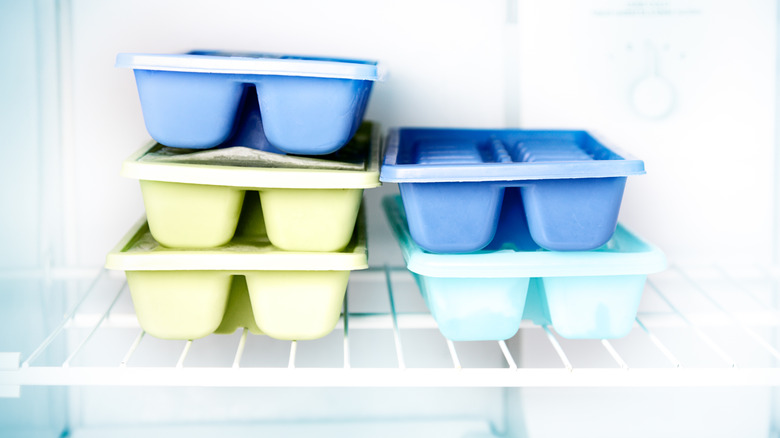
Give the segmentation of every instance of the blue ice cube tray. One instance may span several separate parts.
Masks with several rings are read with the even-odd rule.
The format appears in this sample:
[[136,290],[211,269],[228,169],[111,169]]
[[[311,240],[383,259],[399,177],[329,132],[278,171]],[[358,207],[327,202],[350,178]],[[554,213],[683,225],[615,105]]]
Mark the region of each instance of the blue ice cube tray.
[[[577,251],[597,248],[609,240],[615,230],[627,176],[644,174],[644,163],[626,154],[607,147],[585,131],[497,130],[402,128],[390,130],[380,181],[398,183],[408,219],[412,238],[423,248],[432,252],[461,253],[476,251],[486,247],[494,237],[502,204],[508,202],[522,202],[524,215],[522,220],[528,224],[532,240],[544,249],[563,251]],[[520,190],[520,196],[504,197],[506,190]]]
[[221,145],[235,136],[239,119],[262,128],[252,132],[262,132],[257,148],[277,152],[312,155],[328,154],[336,151],[350,140],[362,121],[373,83],[381,78],[377,63],[373,61],[307,57],[253,53],[238,53],[211,51],[194,51],[184,55],[119,53],[115,66],[133,68],[147,132],[158,142],[169,147],[197,149],[207,149]]
[[[660,250],[619,225],[611,239],[603,246],[592,251],[558,252],[541,249],[531,238],[528,227],[522,217],[522,202],[505,202],[501,212],[496,239],[485,249],[470,254],[438,254],[428,252],[415,242],[410,233],[403,204],[399,196],[383,198],[383,206],[402,251],[408,269],[414,276],[424,299],[442,334],[453,341],[508,339],[516,333],[523,317],[539,324],[551,325],[564,338],[608,339],[626,336],[633,326],[647,275],[665,269],[667,260]],[[506,190],[506,197],[520,197],[517,189]]]

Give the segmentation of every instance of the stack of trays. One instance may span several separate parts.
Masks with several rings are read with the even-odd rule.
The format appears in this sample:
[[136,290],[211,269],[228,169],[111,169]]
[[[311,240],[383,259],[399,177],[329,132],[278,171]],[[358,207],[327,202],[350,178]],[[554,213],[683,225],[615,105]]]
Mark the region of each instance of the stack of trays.
[[442,333],[451,340],[500,340],[514,336],[524,315],[540,324],[551,324],[562,337],[573,338],[615,338],[625,336],[632,328],[647,274],[665,269],[664,254],[616,223],[627,176],[644,174],[643,162],[605,146],[584,131],[402,129],[391,130],[380,181],[399,183],[401,198],[387,198],[383,204],[407,262]]
[[284,340],[315,339],[330,332],[338,320],[350,270],[367,268],[365,225],[360,211],[363,189],[379,186],[380,133],[378,127],[362,120],[373,79],[378,79],[375,62],[260,55],[193,52],[187,55],[118,55],[117,65],[134,68],[146,126],[154,140],[123,162],[122,176],[139,180],[147,216],[135,225],[107,257],[106,268],[125,271],[139,322],[147,333],[165,339],[196,339],[212,333],[230,333],[240,326]]

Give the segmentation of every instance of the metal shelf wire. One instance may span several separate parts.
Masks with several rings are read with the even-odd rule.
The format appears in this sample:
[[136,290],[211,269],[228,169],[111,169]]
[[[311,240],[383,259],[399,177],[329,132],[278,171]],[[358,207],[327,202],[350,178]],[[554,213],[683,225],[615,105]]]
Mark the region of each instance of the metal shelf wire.
[[[777,273],[757,268],[737,270],[714,266],[687,268],[676,266],[649,278],[634,330],[627,338],[615,340],[566,340],[557,335],[552,327],[523,322],[517,335],[510,340],[494,342],[452,342],[442,337],[418,294],[414,281],[405,269],[382,267],[352,273],[341,318],[335,331],[321,340],[297,342],[279,341],[241,331],[231,335],[213,335],[194,341],[163,341],[146,335],[135,320],[126,282],[102,270],[45,339],[26,358],[17,352],[0,352],[0,395],[17,396],[21,387],[29,385],[185,386],[256,387],[562,387],[731,386],[780,385],[780,374],[777,332],[779,327]],[[63,345],[64,354],[46,354],[55,345]]]

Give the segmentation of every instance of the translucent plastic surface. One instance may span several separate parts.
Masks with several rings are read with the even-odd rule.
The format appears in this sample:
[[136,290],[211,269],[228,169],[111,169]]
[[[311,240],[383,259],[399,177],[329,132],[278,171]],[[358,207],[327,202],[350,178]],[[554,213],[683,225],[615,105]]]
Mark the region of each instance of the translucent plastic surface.
[[[644,163],[606,147],[586,132],[572,131],[476,130],[437,129],[401,129],[391,131],[380,181],[398,183],[406,210],[412,237],[421,247],[434,252],[451,253],[472,252],[483,248],[493,239],[503,202],[519,202],[524,205],[516,209],[526,216],[518,219],[528,223],[531,237],[539,246],[550,250],[573,251],[594,249],[604,244],[614,233],[627,175],[644,174]],[[520,190],[520,197],[504,197],[504,191],[510,188]]]
[[213,249],[189,250],[164,248],[153,238],[145,221],[139,222],[109,254],[106,263],[106,268],[125,271],[138,320],[144,330],[154,336],[166,339],[195,339],[214,333],[231,333],[240,327],[246,327],[256,333],[263,333],[278,339],[293,340],[314,339],[324,336],[332,330],[339,317],[350,270],[367,269],[367,254],[364,222],[360,220],[346,248],[339,252],[292,252],[282,251],[269,244],[260,215],[242,215],[236,234],[228,245]]
[[167,148],[155,143],[145,146],[124,162],[122,176],[139,179],[151,232],[158,242],[168,247],[187,248],[204,248],[220,246],[231,240],[242,210],[252,208],[247,214],[264,216],[264,225],[271,243],[282,249],[294,251],[339,251],[349,242],[361,202],[363,189],[379,186],[378,169],[379,138],[378,127],[365,123],[348,147],[322,159],[282,156],[240,147],[234,147],[211,151],[191,151]]
[[376,63],[371,61],[314,58],[248,53],[192,52],[184,55],[118,54],[116,66],[133,68],[147,131],[156,141],[171,147],[201,149],[211,148],[228,141],[237,130],[245,108],[252,106],[259,111],[256,121],[261,124],[267,150],[299,154],[328,154],[344,146],[354,134],[362,120],[374,80],[379,80]]
[[551,324],[561,336],[572,338],[616,338],[624,336],[631,330],[644,286],[646,275],[665,269],[666,263],[663,253],[620,226],[608,243],[593,251],[563,252],[547,251],[536,245],[530,237],[527,226],[513,222],[502,212],[497,235],[487,249],[468,254],[436,254],[428,252],[412,239],[400,197],[386,197],[384,201],[385,210],[401,247],[408,268],[415,276],[423,296],[442,333],[451,340],[501,340],[513,336],[518,329],[522,318],[530,319],[539,324]]

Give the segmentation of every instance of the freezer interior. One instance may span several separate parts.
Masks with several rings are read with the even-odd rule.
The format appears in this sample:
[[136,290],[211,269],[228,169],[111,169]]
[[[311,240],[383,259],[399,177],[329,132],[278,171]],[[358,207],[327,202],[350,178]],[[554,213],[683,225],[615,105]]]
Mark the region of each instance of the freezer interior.
[[[780,248],[777,135],[777,6],[773,2],[677,1],[572,1],[329,1],[118,2],[37,0],[30,2],[0,2],[0,44],[4,58],[0,71],[1,121],[4,142],[0,173],[3,218],[0,233],[0,425],[3,436],[38,437],[175,436],[442,436],[465,437],[653,436],[773,437],[779,435],[778,252]],[[139,328],[123,273],[103,269],[107,253],[145,212],[137,181],[119,176],[122,162],[149,140],[131,71],[113,67],[119,52],[181,53],[196,49],[265,52],[381,61],[385,78],[375,84],[364,117],[381,125],[383,138],[394,127],[584,129],[644,161],[646,173],[628,179],[618,221],[664,251],[669,267],[649,276],[630,334],[616,339],[566,339],[549,326],[524,319],[516,336],[500,341],[449,341],[440,333],[405,263],[382,206],[383,198],[399,194],[394,182],[364,191],[369,269],[352,272],[337,327],[320,340],[284,341],[243,331],[193,340],[159,340]]]

